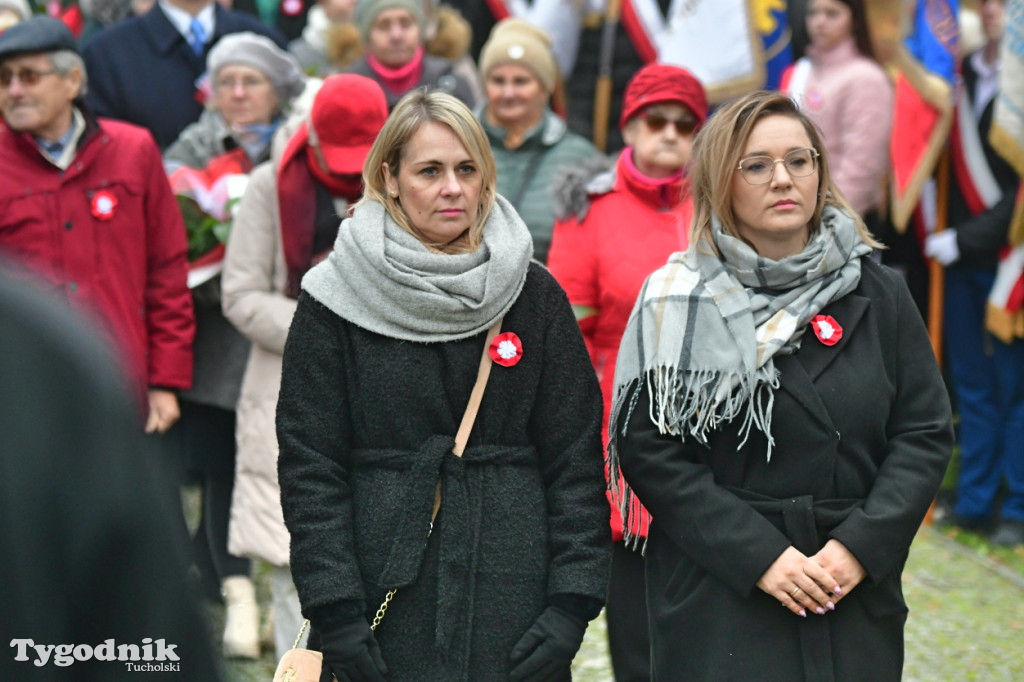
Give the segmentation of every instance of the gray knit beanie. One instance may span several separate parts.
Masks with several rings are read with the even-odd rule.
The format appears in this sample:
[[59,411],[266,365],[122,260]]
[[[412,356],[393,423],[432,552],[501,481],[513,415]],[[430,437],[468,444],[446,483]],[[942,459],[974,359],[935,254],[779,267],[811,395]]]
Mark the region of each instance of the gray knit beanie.
[[303,91],[305,83],[305,77],[296,59],[290,54],[280,49],[267,37],[250,32],[241,32],[227,35],[220,39],[210,51],[207,57],[207,71],[211,79],[215,80],[218,72],[222,67],[233,64],[241,64],[258,70],[267,76],[271,81],[282,107]]
[[421,0],[358,0],[355,12],[355,22],[359,29],[361,37],[364,43],[368,41],[369,31],[378,15],[382,12],[389,9],[405,9],[411,13],[420,29],[421,41],[425,39],[425,19]]

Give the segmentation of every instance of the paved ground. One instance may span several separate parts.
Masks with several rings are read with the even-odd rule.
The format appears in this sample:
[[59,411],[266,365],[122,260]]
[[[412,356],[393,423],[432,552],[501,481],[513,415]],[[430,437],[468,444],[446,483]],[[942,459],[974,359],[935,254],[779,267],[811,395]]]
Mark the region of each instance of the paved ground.
[[[967,548],[930,528],[922,530],[914,544],[904,575],[905,594],[911,610],[906,631],[907,653],[904,679],[909,682],[979,680],[987,682],[1010,682],[1024,680],[1024,576],[1010,571],[977,549]],[[592,624],[574,667],[574,679],[581,682],[606,682],[612,680],[607,654],[603,618]],[[267,654],[260,661],[248,662],[229,661],[226,665],[225,678],[230,682],[270,682],[275,666],[272,655]],[[211,625],[216,628],[222,620],[222,608],[210,607]],[[1024,559],[1024,547],[1016,551]]]

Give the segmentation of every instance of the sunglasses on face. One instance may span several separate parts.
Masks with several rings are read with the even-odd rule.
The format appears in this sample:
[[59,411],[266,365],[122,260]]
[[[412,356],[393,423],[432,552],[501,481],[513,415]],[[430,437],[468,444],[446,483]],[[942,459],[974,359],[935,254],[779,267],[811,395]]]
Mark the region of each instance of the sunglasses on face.
[[659,113],[646,113],[642,117],[648,128],[653,132],[658,132],[664,129],[669,124],[673,125],[679,135],[688,135],[693,133],[696,127],[696,122],[693,118],[686,117],[678,119],[671,119]]
[[44,71],[40,71],[27,68],[22,68],[15,71],[9,68],[4,68],[0,70],[0,84],[4,87],[9,87],[13,82],[15,78],[24,86],[32,86],[38,83],[43,76],[49,75],[58,73],[54,70]]

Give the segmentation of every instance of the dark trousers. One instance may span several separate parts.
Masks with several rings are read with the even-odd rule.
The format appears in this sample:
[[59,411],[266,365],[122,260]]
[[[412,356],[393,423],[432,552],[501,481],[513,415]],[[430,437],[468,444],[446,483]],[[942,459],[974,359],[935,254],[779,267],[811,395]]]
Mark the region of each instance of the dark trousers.
[[628,549],[623,542],[614,542],[608,596],[605,609],[610,653],[616,682],[650,681],[650,645],[646,599],[646,587],[644,560],[640,552]]
[[251,560],[230,555],[227,550],[228,528],[234,481],[236,452],[235,429],[235,412],[213,406],[180,400],[182,416],[180,423],[187,472],[200,482],[202,494],[201,521],[193,542],[197,565],[219,584],[225,577],[250,574]]
[[[960,266],[947,269],[945,277],[944,336],[960,417],[961,460],[955,511],[965,518],[987,521],[996,516],[1012,520],[1024,521],[1024,340],[1018,339],[1006,345],[984,330],[984,315],[987,298],[994,279],[994,272]],[[1001,510],[994,509],[999,486],[1004,480],[1008,488]]]

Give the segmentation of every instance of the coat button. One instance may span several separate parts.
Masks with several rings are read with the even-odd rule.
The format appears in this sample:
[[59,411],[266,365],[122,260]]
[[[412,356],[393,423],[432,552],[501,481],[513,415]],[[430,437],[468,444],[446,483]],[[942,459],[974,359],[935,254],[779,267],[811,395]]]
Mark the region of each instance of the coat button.
[[72,229],[72,225],[71,221],[67,221],[64,226],[65,231],[69,231]]
[[67,289],[71,292],[75,292],[78,290],[78,286],[76,283],[72,282],[67,284]]

